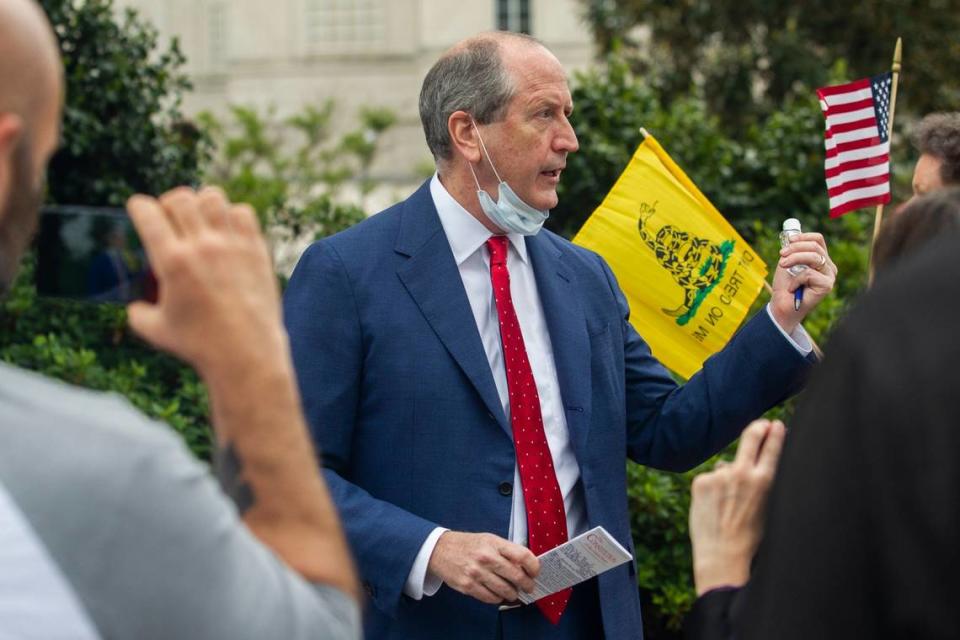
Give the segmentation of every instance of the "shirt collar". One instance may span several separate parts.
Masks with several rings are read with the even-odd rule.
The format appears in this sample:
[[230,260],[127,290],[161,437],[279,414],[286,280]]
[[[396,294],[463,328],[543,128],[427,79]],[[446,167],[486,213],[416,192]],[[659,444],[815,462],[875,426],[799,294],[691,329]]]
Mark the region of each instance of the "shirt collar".
[[[444,231],[458,266],[477,251],[493,234],[458,202],[453,197],[440,182],[438,174],[436,172],[430,181],[430,192]],[[520,234],[510,232],[507,236],[511,244],[523,262],[527,263],[527,254],[524,237]]]

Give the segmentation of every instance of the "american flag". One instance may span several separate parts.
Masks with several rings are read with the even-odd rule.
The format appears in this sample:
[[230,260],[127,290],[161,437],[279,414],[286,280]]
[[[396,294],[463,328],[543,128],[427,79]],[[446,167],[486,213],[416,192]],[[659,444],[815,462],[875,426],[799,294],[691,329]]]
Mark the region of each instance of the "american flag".
[[890,201],[889,141],[888,130],[892,74],[888,72],[881,75],[835,86],[820,88],[817,92],[826,121],[825,142],[825,172],[831,217],[836,217],[853,210]]

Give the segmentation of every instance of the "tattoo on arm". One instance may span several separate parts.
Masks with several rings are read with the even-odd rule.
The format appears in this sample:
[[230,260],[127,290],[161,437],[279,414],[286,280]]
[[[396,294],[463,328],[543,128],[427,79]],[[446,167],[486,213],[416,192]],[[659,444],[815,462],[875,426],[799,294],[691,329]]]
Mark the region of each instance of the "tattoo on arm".
[[254,504],[255,498],[252,488],[243,476],[243,464],[232,444],[228,442],[225,446],[216,448],[213,463],[215,473],[225,494],[234,502],[242,517]]

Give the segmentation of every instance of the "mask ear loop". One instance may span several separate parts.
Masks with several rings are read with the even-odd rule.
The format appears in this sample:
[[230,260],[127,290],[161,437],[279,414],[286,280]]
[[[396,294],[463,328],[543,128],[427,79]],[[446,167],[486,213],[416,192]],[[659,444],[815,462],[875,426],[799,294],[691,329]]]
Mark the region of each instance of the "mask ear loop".
[[482,190],[474,170],[472,166],[472,163],[468,163],[468,167],[470,168],[471,173],[474,178],[477,189],[478,192]]
[[[471,115],[471,121],[476,131],[483,153],[486,157],[499,183],[503,182],[496,169],[480,135],[478,126]],[[479,191],[480,186],[475,174],[474,172],[474,178]],[[473,173],[472,165],[471,163],[471,170]]]

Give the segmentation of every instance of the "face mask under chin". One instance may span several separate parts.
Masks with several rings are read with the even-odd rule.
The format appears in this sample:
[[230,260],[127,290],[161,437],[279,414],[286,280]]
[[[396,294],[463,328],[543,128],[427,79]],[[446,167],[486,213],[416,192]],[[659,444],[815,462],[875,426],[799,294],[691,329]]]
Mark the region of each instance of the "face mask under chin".
[[478,199],[482,210],[491,222],[501,229],[509,233],[517,233],[523,235],[534,235],[539,232],[549,215],[549,211],[536,208],[523,201],[501,177],[497,171],[481,137],[476,123],[471,120],[474,124],[483,153],[491,167],[498,181],[498,198],[496,203],[486,191],[482,189],[472,165],[468,165],[476,183]]

